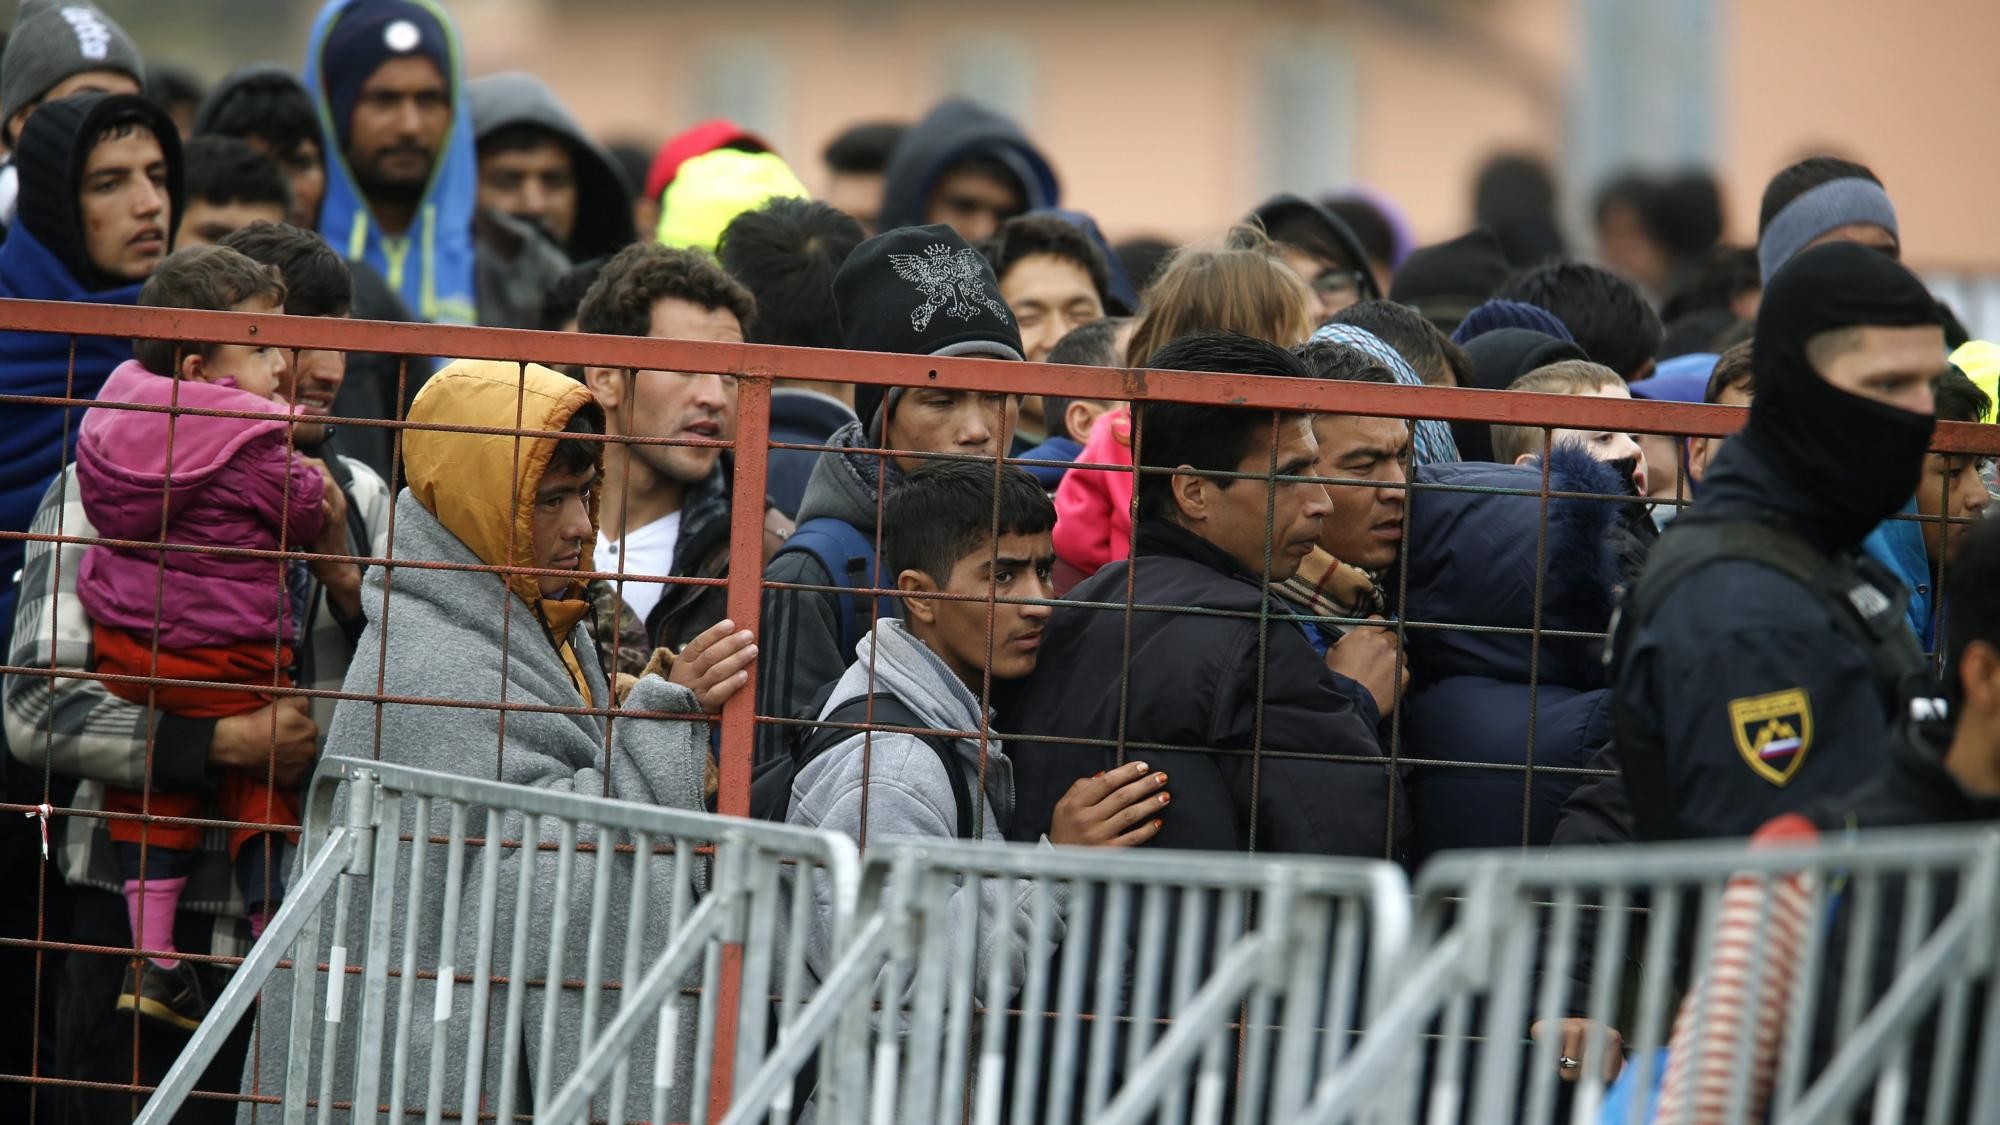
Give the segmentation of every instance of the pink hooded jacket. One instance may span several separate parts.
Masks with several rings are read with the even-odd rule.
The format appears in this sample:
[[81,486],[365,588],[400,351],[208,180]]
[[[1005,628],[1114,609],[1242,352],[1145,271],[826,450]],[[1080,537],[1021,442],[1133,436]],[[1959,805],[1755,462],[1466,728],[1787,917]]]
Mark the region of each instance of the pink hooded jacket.
[[[268,551],[307,550],[324,525],[322,477],[289,450],[284,407],[229,385],[173,380],[129,360],[115,369],[96,398],[101,402],[270,413],[270,420],[197,416],[93,407],[84,414],[77,449],[77,481],[82,504],[99,537]],[[187,552],[98,547],[88,549],[78,572],[78,594],[93,622],[151,638],[158,608],[160,647],[173,650],[294,639],[284,561]]]
[[[1073,468],[1066,472],[1052,499],[1058,516],[1052,538],[1057,557],[1089,576],[1107,564],[1127,558],[1132,534],[1131,506],[1135,478],[1133,473]],[[1130,410],[1120,408],[1105,412],[1093,424],[1089,438],[1076,460],[1078,464],[1132,464]]]

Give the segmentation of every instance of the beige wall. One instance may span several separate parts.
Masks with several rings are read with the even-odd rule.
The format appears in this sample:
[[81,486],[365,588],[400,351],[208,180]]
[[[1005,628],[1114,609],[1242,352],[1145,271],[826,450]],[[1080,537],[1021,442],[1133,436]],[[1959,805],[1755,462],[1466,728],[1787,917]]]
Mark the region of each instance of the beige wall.
[[[1501,146],[1557,151],[1576,48],[1571,0],[1476,0],[1441,8],[1474,13],[1474,23],[1450,35],[1394,19],[1375,5],[1244,0],[1229,3],[1017,0],[1006,6],[863,0],[740,0],[730,5],[622,4],[598,0],[456,0],[476,73],[521,66],[545,76],[600,136],[662,138],[692,121],[707,59],[747,42],[770,52],[775,138],[809,184],[819,184],[818,149],[845,124],[864,117],[914,117],[942,92],[953,45],[996,37],[1031,60],[1033,98],[1024,123],[1055,160],[1070,203],[1096,213],[1114,236],[1153,231],[1184,238],[1213,230],[1245,210],[1265,189],[1255,136],[1268,49],[1273,42],[1328,42],[1353,64],[1350,168],[1400,202],[1425,240],[1453,235],[1468,221],[1470,177],[1483,156]],[[2000,92],[1987,58],[2000,37],[2000,0],[1929,0],[1891,5],[1867,0],[1718,0],[1717,150],[1735,235],[1753,236],[1757,196],[1771,171],[1827,139],[1880,171],[1901,206],[1909,258],[1928,265],[2000,267],[2000,221],[1988,186],[1996,171],[1991,138]]]

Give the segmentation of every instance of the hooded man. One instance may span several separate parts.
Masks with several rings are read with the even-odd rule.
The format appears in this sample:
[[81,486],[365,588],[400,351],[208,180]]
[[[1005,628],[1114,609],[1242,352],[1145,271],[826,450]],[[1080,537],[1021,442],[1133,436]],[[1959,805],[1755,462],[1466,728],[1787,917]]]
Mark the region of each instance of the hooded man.
[[377,270],[420,321],[471,324],[478,318],[473,222],[476,205],[476,175],[472,128],[465,112],[462,45],[447,12],[434,0],[329,0],[315,21],[304,71],[305,85],[315,99],[330,158],[318,229],[338,251]]
[[[1014,396],[929,386],[887,388],[876,407],[828,437],[798,510],[798,528],[764,571],[766,582],[878,590],[877,527],[883,492],[926,462],[922,454],[998,456],[1006,451],[1017,405]],[[889,230],[861,244],[848,257],[833,280],[845,347],[850,350],[1022,360],[1021,337],[989,264],[946,225]],[[875,617],[900,616],[895,599],[809,590],[767,589],[761,616],[768,635],[783,639],[774,658],[763,662],[756,698],[761,715],[799,718],[820,691],[841,677]],[[784,726],[759,726],[758,761],[782,752]],[[900,450],[905,456],[885,457],[873,450]]]
[[[181,158],[178,134],[166,113],[136,95],[89,94],[42,104],[23,130],[13,156],[20,173],[20,213],[13,233],[0,248],[0,298],[134,305],[141,285],[168,252],[180,211]],[[114,368],[134,355],[130,339],[23,332],[0,333],[0,392],[92,399]],[[51,479],[72,459],[77,433],[73,412],[61,407],[10,405],[0,432],[0,530],[25,531]],[[25,552],[22,541],[0,539],[0,648],[12,629],[15,581]]]
[[1325,207],[1297,195],[1281,194],[1264,201],[1250,213],[1247,220],[1261,227],[1275,244],[1283,261],[1309,285],[1318,304],[1318,317],[1322,322],[1350,305],[1382,297],[1363,244],[1346,222]]
[[901,138],[890,159],[877,229],[885,232],[901,227],[943,223],[951,227],[966,242],[976,242],[992,235],[1005,220],[1030,210],[1060,205],[1060,187],[1049,161],[1013,121],[968,99],[951,99],[939,105]]
[[[87,93],[141,94],[144,66],[139,50],[126,32],[86,0],[23,0],[0,57],[0,140],[10,149],[18,145],[26,121],[42,103]],[[19,202],[19,171],[11,159],[0,165],[0,238],[14,224]]]
[[[672,682],[647,674],[617,702],[593,655],[583,577],[414,568],[396,570],[387,609],[364,628],[345,690],[356,693],[575,708],[622,706],[633,711],[714,713],[744,682],[754,647],[726,628],[706,634],[674,663]],[[373,703],[354,697],[337,704],[324,752],[485,778],[547,791],[610,797],[687,810],[702,809],[708,723],[622,718],[607,731],[605,715]],[[394,553],[398,559],[463,565],[591,571],[602,442],[554,437],[409,429],[403,436],[408,485],[396,499]],[[412,405],[409,421],[589,435],[602,433],[602,415],[584,385],[539,365],[467,360],[450,364],[431,379]],[[421,1089],[430,1059],[445,1059],[447,1088],[463,1086],[469,1036],[486,1042],[485,1097],[500,1100],[501,1056],[518,1050],[528,1063],[523,1088],[554,1089],[574,1069],[596,1027],[584,1029],[585,996],[561,989],[551,1075],[534,1073],[543,1054],[540,1013],[525,1018],[526,1042],[505,1040],[497,1003],[485,1028],[471,1026],[474,989],[457,989],[445,1003],[449,1021],[418,1020],[408,1089]],[[539,878],[528,947],[514,960],[503,934],[494,965],[547,965],[552,917],[563,910],[586,911],[596,858],[576,857],[575,902],[551,903],[558,860],[548,849],[535,856]],[[437,965],[444,900],[433,895],[398,930],[394,959],[406,939],[418,942],[419,964]],[[268,1091],[284,1088],[285,1036],[268,1031],[244,1078]],[[493,935],[479,933],[481,879],[466,878],[457,948],[470,949]],[[288,1027],[292,981],[287,977],[266,986],[260,1016],[266,1029]],[[501,859],[499,917],[511,917],[524,848]],[[341,1057],[353,1058],[359,998],[350,1007],[339,1031]],[[655,1051],[649,1043],[634,1050],[634,1081],[647,1090]],[[378,568],[365,579],[367,605],[382,606],[390,578]],[[670,919],[649,912],[646,949],[662,949]],[[616,897],[631,893],[632,864],[621,857],[611,876]],[[448,859],[443,849],[430,852],[429,885],[443,886]],[[585,977],[585,949],[572,940],[565,977]],[[653,902],[670,902],[671,873],[654,872]],[[676,1090],[685,1095],[694,1059],[676,1056]],[[517,840],[534,829],[510,815],[501,834]],[[426,1013],[437,1003],[430,984],[415,999]],[[606,948],[604,965],[623,964],[624,953]],[[345,941],[366,942],[358,927]],[[442,815],[429,831],[448,830]],[[539,988],[532,1009],[548,1001]]]
[[1864,537],[1916,493],[1934,426],[1933,383],[1947,365],[1937,306],[1916,276],[1879,251],[1844,240],[1804,251],[1774,275],[1759,312],[1753,354],[1757,390],[1746,428],[1726,443],[1705,474],[1694,506],[1668,526],[1623,609],[1614,640],[1616,750],[1627,791],[1658,796],[1633,804],[1641,838],[1746,836],[1773,816],[1861,785],[1881,773],[1906,696],[1926,679],[1924,660],[1904,620],[1908,593],[1891,573],[1859,553]]

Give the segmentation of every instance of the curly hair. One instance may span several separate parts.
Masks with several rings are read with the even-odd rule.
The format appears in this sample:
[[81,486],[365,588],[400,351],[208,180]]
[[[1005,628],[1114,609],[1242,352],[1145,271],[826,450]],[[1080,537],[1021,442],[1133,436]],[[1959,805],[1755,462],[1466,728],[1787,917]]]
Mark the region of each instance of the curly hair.
[[645,337],[650,331],[653,306],[662,299],[680,299],[705,309],[727,310],[744,326],[754,320],[756,305],[752,294],[704,251],[669,247],[649,242],[630,245],[611,258],[585,295],[578,311],[578,330],[585,333]]

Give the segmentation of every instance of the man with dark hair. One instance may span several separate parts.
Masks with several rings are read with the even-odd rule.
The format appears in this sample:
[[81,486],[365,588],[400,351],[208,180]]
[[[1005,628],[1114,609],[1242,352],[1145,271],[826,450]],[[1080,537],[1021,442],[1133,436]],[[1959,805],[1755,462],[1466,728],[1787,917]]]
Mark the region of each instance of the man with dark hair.
[[1693,506],[1669,524],[1627,600],[1613,645],[1617,755],[1628,793],[1651,795],[1633,805],[1642,839],[1742,836],[1774,816],[1867,782],[1884,768],[1891,725],[1926,672],[1922,654],[1904,621],[1908,595],[1898,580],[1859,552],[1868,533],[1907,503],[1920,483],[1936,417],[1932,386],[1946,366],[1936,304],[1917,277],[1880,252],[1843,240],[1800,253],[1773,277],[1759,312],[1753,356],[1756,392],[1747,424],[1710,464]]
[[[197,721],[160,713],[114,695],[100,680],[11,676],[5,682],[5,720],[12,747],[34,769],[81,780],[74,807],[100,809],[106,785],[134,785],[150,764],[156,785],[205,788],[220,769],[274,770],[282,780],[305,774],[333,711],[332,699],[282,699],[247,715]],[[296,566],[304,609],[297,621],[297,686],[330,693],[341,687],[362,625],[362,567],[341,557],[386,555],[391,491],[367,465],[334,449],[326,423],[308,420],[293,429],[295,449],[322,464],[337,487],[319,540],[299,547],[328,558]],[[77,597],[77,578],[88,542],[98,534],[83,507],[72,465],[43,494],[31,528],[87,541],[31,544],[21,570],[23,594],[9,663],[80,677],[89,672],[94,624]],[[55,1071],[68,1077],[113,1082],[132,1081],[132,1017],[112,1009],[120,976],[102,960],[85,958],[65,972],[62,1051]],[[346,266],[317,234],[259,222],[229,235],[222,245],[279,271],[286,287],[286,315],[345,316],[351,292]],[[76,890],[76,939],[114,948],[132,940],[105,820],[72,817],[62,854],[65,878]],[[196,862],[173,943],[191,954],[242,954],[249,946],[249,928],[226,847],[205,848]],[[344,354],[337,351],[295,350],[278,392],[308,419],[325,417],[344,379]],[[157,1082],[184,1040],[152,1027],[146,1035],[139,1081]],[[68,1095],[90,1121],[129,1111],[129,1096],[79,1089]],[[248,1039],[239,1034],[213,1072],[233,1086]]]
[[1854,241],[1896,257],[1900,254],[1900,236],[1895,209],[1878,177],[1864,165],[1832,156],[1814,156],[1796,162],[1775,174],[1763,193],[1759,215],[1758,262],[1765,284],[1783,264],[1809,247],[1836,240]]
[[1296,195],[1280,194],[1262,203],[1249,214],[1248,221],[1268,234],[1284,261],[1311,288],[1318,303],[1318,316],[1322,322],[1356,302],[1377,299],[1382,295],[1361,242],[1344,221],[1323,206]]
[[308,229],[316,228],[320,206],[326,191],[327,169],[312,97],[290,72],[270,64],[259,64],[235,70],[210,92],[195,116],[194,135],[238,138],[275,163],[287,176],[292,193],[289,223]]
[[193,121],[207,92],[205,80],[187,67],[172,63],[154,61],[146,64],[141,93],[166,112],[175,123],[184,142],[193,136]]
[[[724,617],[727,590],[719,586],[662,584],[663,577],[723,578],[728,574],[732,473],[723,449],[714,445],[673,445],[606,443],[596,552],[600,567],[623,576],[615,583],[598,582],[592,591],[600,662],[607,673],[642,670],[655,647],[680,648]],[[578,313],[578,329],[586,333],[739,343],[756,310],[752,296],[704,253],[639,242],[612,257],[586,295]],[[718,374],[586,367],[581,377],[605,415],[607,436],[725,442],[735,437],[736,379]]]
[[1633,284],[1603,268],[1583,263],[1563,261],[1537,266],[1512,277],[1495,296],[1531,304],[1555,314],[1590,359],[1610,367],[1629,383],[1645,378],[1654,367],[1664,330],[1657,314]]
[[828,204],[854,218],[868,236],[876,233],[885,189],[885,174],[895,149],[908,127],[900,122],[865,122],[849,126],[828,143],[821,156],[829,173],[823,197]]
[[[1013,766],[991,720],[993,692],[1032,673],[1050,612],[1053,508],[1044,491],[1021,470],[971,462],[946,462],[925,467],[907,477],[885,501],[882,557],[904,604],[903,617],[879,620],[815,719],[830,723],[868,723],[941,732],[927,735],[821,728],[813,733],[806,762],[794,779],[788,820],[795,825],[841,832],[859,840],[892,836],[1003,842],[1014,818]],[[1166,776],[1138,760],[1101,778],[1079,778],[1059,803],[1045,838],[1055,844],[1134,847],[1156,835],[1167,800]],[[1007,925],[1028,940],[1032,902],[1005,880],[986,880],[978,892],[986,926]],[[828,971],[831,911],[826,880],[815,881],[819,901],[806,956],[816,974]],[[1034,953],[1022,939],[1011,948],[1013,982]],[[976,981],[988,980],[984,963],[975,966]],[[939,600],[929,594],[957,595],[960,600]]]
[[[745,328],[750,343],[833,349],[841,347],[841,325],[831,283],[844,260],[865,237],[858,221],[826,203],[781,197],[736,217],[723,232],[717,251],[719,262],[755,297],[759,315]],[[772,442],[816,446],[856,418],[854,384],[781,379],[773,390],[771,412]],[[772,449],[768,463],[767,489],[777,508],[789,517],[797,513],[819,453],[811,450]]]
[[570,112],[540,78],[519,71],[481,77],[466,86],[477,150],[479,206],[534,226],[575,262],[616,253],[634,240],[628,190],[607,153],[579,126]]
[[[1991,463],[1977,454],[1927,453],[1916,492],[1899,513],[1870,532],[1863,551],[1899,577],[1911,594],[1906,619],[1927,653],[1936,649],[1937,609],[1941,600],[1932,592],[1941,589],[1947,567],[1956,567],[1959,548],[1972,523],[1984,517],[1991,500],[1981,472]],[[1991,399],[1958,368],[1951,367],[1938,379],[1934,392],[1938,421],[1978,422],[1991,405]]]
[[[844,426],[828,439],[800,504],[798,529],[765,568],[765,581],[834,590],[767,589],[760,619],[779,646],[761,666],[757,699],[760,716],[799,718],[822,689],[840,678],[874,619],[897,616],[899,606],[852,591],[884,588],[894,580],[879,573],[877,521],[884,494],[936,453],[987,460],[1005,454],[1016,407],[1011,395],[923,385],[889,388],[867,419]],[[861,244],[844,262],[833,280],[845,349],[914,355],[967,356],[1020,360],[1021,339],[987,263],[948,226],[892,229]],[[784,726],[760,725],[757,757],[763,762],[784,753]]]
[[1102,253],[1089,238],[1069,222],[1052,214],[1033,214],[1010,219],[979,247],[999,280],[1002,298],[1013,311],[1022,336],[1027,360],[1045,363],[1053,346],[1075,328],[1104,317],[1108,299],[1109,271]]
[[216,244],[236,230],[255,222],[284,223],[292,207],[288,182],[275,164],[245,143],[234,138],[212,135],[193,138],[185,147],[186,180],[184,213],[179,226],[178,248]]
[[424,322],[471,324],[480,318],[473,222],[477,207],[475,153],[463,87],[463,45],[448,14],[436,0],[326,0],[311,31],[304,78],[320,120],[330,125],[327,187],[317,227],[348,258],[364,261],[377,271],[415,316]]
[[[1040,445],[1028,449],[1017,455],[1023,460],[1074,462],[1079,456],[1097,418],[1116,405],[1110,400],[1044,396],[1042,404],[1048,438]],[[1094,367],[1124,367],[1124,353],[1136,323],[1131,317],[1103,317],[1074,328],[1049,350],[1045,362]],[[1027,465],[1021,466],[1053,494],[1067,471],[1067,465]]]
[[[1125,758],[1121,742],[1146,744],[1145,761],[1174,780],[1174,801],[1154,842],[1165,847],[1381,857],[1398,852],[1397,834],[1406,829],[1400,787],[1381,751],[1375,727],[1394,699],[1393,681],[1357,693],[1319,657],[1271,586],[1288,581],[1317,546],[1331,506],[1325,485],[1311,480],[1319,450],[1308,415],[1150,401],[1136,410],[1141,429],[1141,475],[1136,557],[1107,566],[1072,592],[1076,603],[1126,602],[1150,608],[1132,616],[1065,604],[1054,612],[1044,635],[1040,664],[1009,709],[1018,794],[1011,838],[1032,841],[1051,826],[1059,801],[1077,779],[1115,770]],[[1151,368],[1307,378],[1311,373],[1298,357],[1274,344],[1238,335],[1200,334],[1179,338],[1152,354]],[[1102,740],[1103,746],[1037,741],[1043,735]],[[1200,608],[1201,616],[1172,612],[1174,607]],[[1395,643],[1377,630],[1377,644]]]
[[883,231],[925,224],[947,224],[969,243],[989,237],[1005,220],[1034,209],[1059,205],[1060,190],[1050,163],[1013,121],[968,99],[953,99],[940,104],[899,138],[885,172],[883,199],[876,228]]

